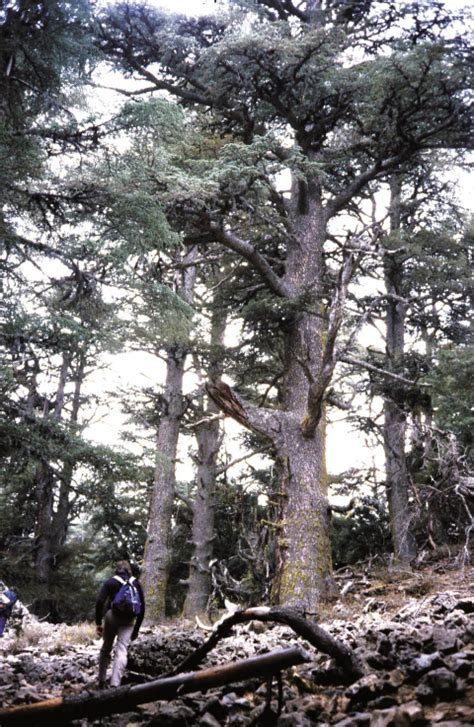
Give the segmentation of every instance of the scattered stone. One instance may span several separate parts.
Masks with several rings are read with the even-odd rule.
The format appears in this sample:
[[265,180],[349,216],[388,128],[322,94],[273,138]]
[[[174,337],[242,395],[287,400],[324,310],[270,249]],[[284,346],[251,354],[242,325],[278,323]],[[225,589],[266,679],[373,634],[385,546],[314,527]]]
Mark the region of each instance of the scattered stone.
[[[314,724],[314,722],[302,712],[291,712],[293,713],[281,715],[276,723],[277,727],[312,727]],[[317,724],[324,725],[321,722]]]
[[220,727],[220,723],[213,715],[208,712],[206,712],[199,720],[198,724],[202,727]]
[[[474,723],[474,713],[469,703],[474,695],[474,601],[467,592],[448,590],[430,596],[424,587],[419,589],[396,580],[376,583],[373,589],[365,578],[358,592],[357,579],[351,578],[353,584],[344,599],[344,610],[334,607],[334,620],[321,624],[330,634],[353,648],[366,667],[366,674],[354,684],[347,685],[330,657],[313,650],[287,627],[280,625],[262,628],[237,627],[230,638],[219,643],[202,664],[203,668],[263,653],[278,647],[299,644],[311,651],[312,662],[284,673],[282,681],[282,704],[278,705],[278,690],[274,681],[269,694],[267,680],[237,683],[202,694],[188,695],[170,702],[160,702],[144,705],[130,714],[75,722],[76,727],[209,727],[245,727],[255,724],[276,724],[280,727],[305,727],[309,725],[348,727],[420,727],[431,724],[437,727],[457,727]],[[41,623],[38,642],[21,644],[10,638],[0,640],[0,702],[4,706],[82,692],[96,683],[99,641],[89,637],[79,644],[53,637],[59,627]],[[131,648],[126,682],[140,683],[160,676],[173,668],[209,637],[190,624],[163,624],[153,630],[145,630]],[[391,589],[398,594],[400,608],[387,605]]]

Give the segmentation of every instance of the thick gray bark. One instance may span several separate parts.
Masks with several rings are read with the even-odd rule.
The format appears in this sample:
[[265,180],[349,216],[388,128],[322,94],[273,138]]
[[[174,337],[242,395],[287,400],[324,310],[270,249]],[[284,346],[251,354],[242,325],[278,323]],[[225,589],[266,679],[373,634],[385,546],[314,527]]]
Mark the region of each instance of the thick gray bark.
[[[184,412],[183,389],[183,377],[188,349],[180,344],[167,349],[167,367],[164,397],[165,409],[159,424],[156,439],[157,460],[151,497],[144,561],[144,570],[143,581],[147,605],[146,620],[153,622],[165,618],[166,593],[171,555],[172,514],[176,483],[175,470],[180,424]],[[194,264],[184,266],[177,274],[180,278],[176,286],[176,292],[186,303],[191,304],[193,299],[196,270]],[[198,252],[193,248],[183,256],[183,262],[191,263]]]
[[275,446],[280,476],[278,490],[271,497],[278,500],[280,512],[275,525],[277,540],[277,575],[274,587],[274,600],[279,603],[314,610],[320,600],[328,597],[333,591],[331,555],[329,532],[325,451],[325,417],[323,408],[314,425],[307,429],[308,414],[315,407],[313,382],[320,382],[322,373],[324,324],[319,299],[323,269],[322,255],[327,220],[317,185],[294,181],[289,216],[293,232],[289,238],[284,286],[296,298],[303,295],[312,297],[312,305],[305,305],[304,310],[295,314],[286,339],[286,363],[283,380],[281,410],[262,409],[245,404],[222,382],[207,388],[220,409],[244,425],[269,437]]
[[[206,421],[199,425],[196,431],[196,437],[198,445],[198,463],[196,475],[196,489],[193,506],[192,542],[193,546],[188,581],[188,588],[184,608],[184,616],[191,617],[205,611],[211,591],[211,579],[209,565],[213,553],[215,505],[217,458],[220,446],[220,432],[219,421],[211,417],[219,410],[210,396],[208,400]],[[219,300],[215,300],[212,318],[209,373],[212,378],[219,378],[222,373],[222,351],[226,322],[225,310],[219,305]]]
[[322,253],[326,232],[326,218],[317,186],[294,181],[289,215],[292,225],[293,239],[288,251],[285,282],[297,296],[310,293],[313,303],[297,315],[286,340],[286,368],[283,380],[281,430],[275,441],[281,476],[278,495],[280,506],[277,537],[277,576],[274,593],[277,602],[290,606],[302,606],[312,611],[321,599],[327,597],[331,588],[331,553],[329,533],[326,478],[324,410],[308,437],[305,431],[309,413],[313,405],[311,382],[321,379],[323,348],[323,324],[319,299],[323,269]]
[[199,426],[196,436],[198,444],[198,464],[196,474],[196,489],[193,502],[192,553],[190,561],[187,592],[184,607],[184,615],[188,618],[205,611],[211,591],[211,579],[209,565],[213,552],[215,509],[216,462],[220,444],[219,427],[219,422],[214,420]]
[[[416,554],[415,540],[411,531],[412,516],[409,505],[409,476],[406,461],[405,441],[406,435],[406,416],[403,406],[403,397],[392,396],[385,399],[384,406],[384,443],[387,493],[392,543],[396,559],[401,562],[409,562]],[[405,347],[405,331],[406,305],[403,301],[403,262],[398,255],[386,255],[384,265],[385,282],[388,295],[386,315],[386,350],[387,360],[386,367],[388,371],[397,373],[402,366]],[[397,232],[400,228],[401,185],[398,177],[391,177],[391,199],[390,216],[391,232]]]

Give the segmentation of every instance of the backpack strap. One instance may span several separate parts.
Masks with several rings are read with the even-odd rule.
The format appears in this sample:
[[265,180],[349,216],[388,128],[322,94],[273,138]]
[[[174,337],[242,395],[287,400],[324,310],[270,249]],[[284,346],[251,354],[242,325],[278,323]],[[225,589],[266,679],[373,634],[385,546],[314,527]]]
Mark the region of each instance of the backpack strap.
[[136,578],[132,576],[131,576],[126,580],[124,580],[121,576],[117,575],[114,575],[113,578],[114,578],[123,585],[125,585],[128,581],[128,583],[133,584],[136,580]]

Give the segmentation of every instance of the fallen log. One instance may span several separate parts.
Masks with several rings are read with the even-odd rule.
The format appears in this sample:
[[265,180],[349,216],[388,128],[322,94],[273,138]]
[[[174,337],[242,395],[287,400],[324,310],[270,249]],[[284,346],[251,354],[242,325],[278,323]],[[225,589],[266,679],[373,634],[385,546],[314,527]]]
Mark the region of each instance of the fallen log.
[[66,696],[26,705],[19,705],[0,711],[0,726],[5,727],[16,725],[23,727],[34,727],[44,725],[64,725],[74,719],[103,716],[127,711],[140,704],[158,700],[171,700],[189,692],[202,691],[238,681],[261,677],[265,679],[289,667],[309,661],[309,654],[299,647],[286,648],[226,665],[160,679],[140,685],[126,686],[74,696]]
[[195,668],[202,660],[215,646],[220,639],[228,637],[235,625],[255,620],[281,623],[289,626],[299,635],[320,651],[332,657],[341,671],[344,680],[349,682],[356,681],[364,674],[362,665],[352,650],[344,644],[335,639],[323,629],[316,624],[309,621],[296,610],[282,607],[253,607],[236,611],[214,624],[212,636],[192,654],[181,662],[170,674],[177,674],[185,670]]

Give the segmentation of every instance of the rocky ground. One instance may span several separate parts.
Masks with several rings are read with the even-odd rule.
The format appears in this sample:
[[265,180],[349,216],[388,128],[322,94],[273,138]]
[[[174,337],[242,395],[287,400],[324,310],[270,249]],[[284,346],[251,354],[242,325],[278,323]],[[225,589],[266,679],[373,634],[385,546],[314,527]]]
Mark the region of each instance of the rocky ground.
[[[87,727],[92,724],[119,727],[158,727],[198,725],[204,727],[275,724],[281,727],[316,725],[395,727],[430,725],[449,727],[474,723],[474,569],[446,562],[414,572],[366,571],[346,571],[339,574],[342,595],[339,601],[326,609],[319,620],[319,626],[354,649],[364,665],[364,676],[348,686],[333,678],[330,658],[319,653],[287,627],[253,622],[249,625],[236,627],[231,637],[220,642],[201,666],[219,665],[294,644],[302,645],[311,655],[311,663],[289,669],[283,676],[281,706],[276,683],[269,695],[267,683],[257,680],[237,683],[203,693],[192,694],[170,702],[161,701],[141,706],[131,713],[95,720],[78,720],[75,724]],[[24,635],[15,636],[12,629],[0,642],[0,699],[3,706],[32,702],[60,695],[84,693],[95,688],[97,655],[100,644],[91,625],[73,627],[48,625],[24,618]],[[153,630],[144,630],[131,648],[127,676],[129,683],[153,679],[170,670],[208,638],[209,634],[190,623],[174,622]]]

